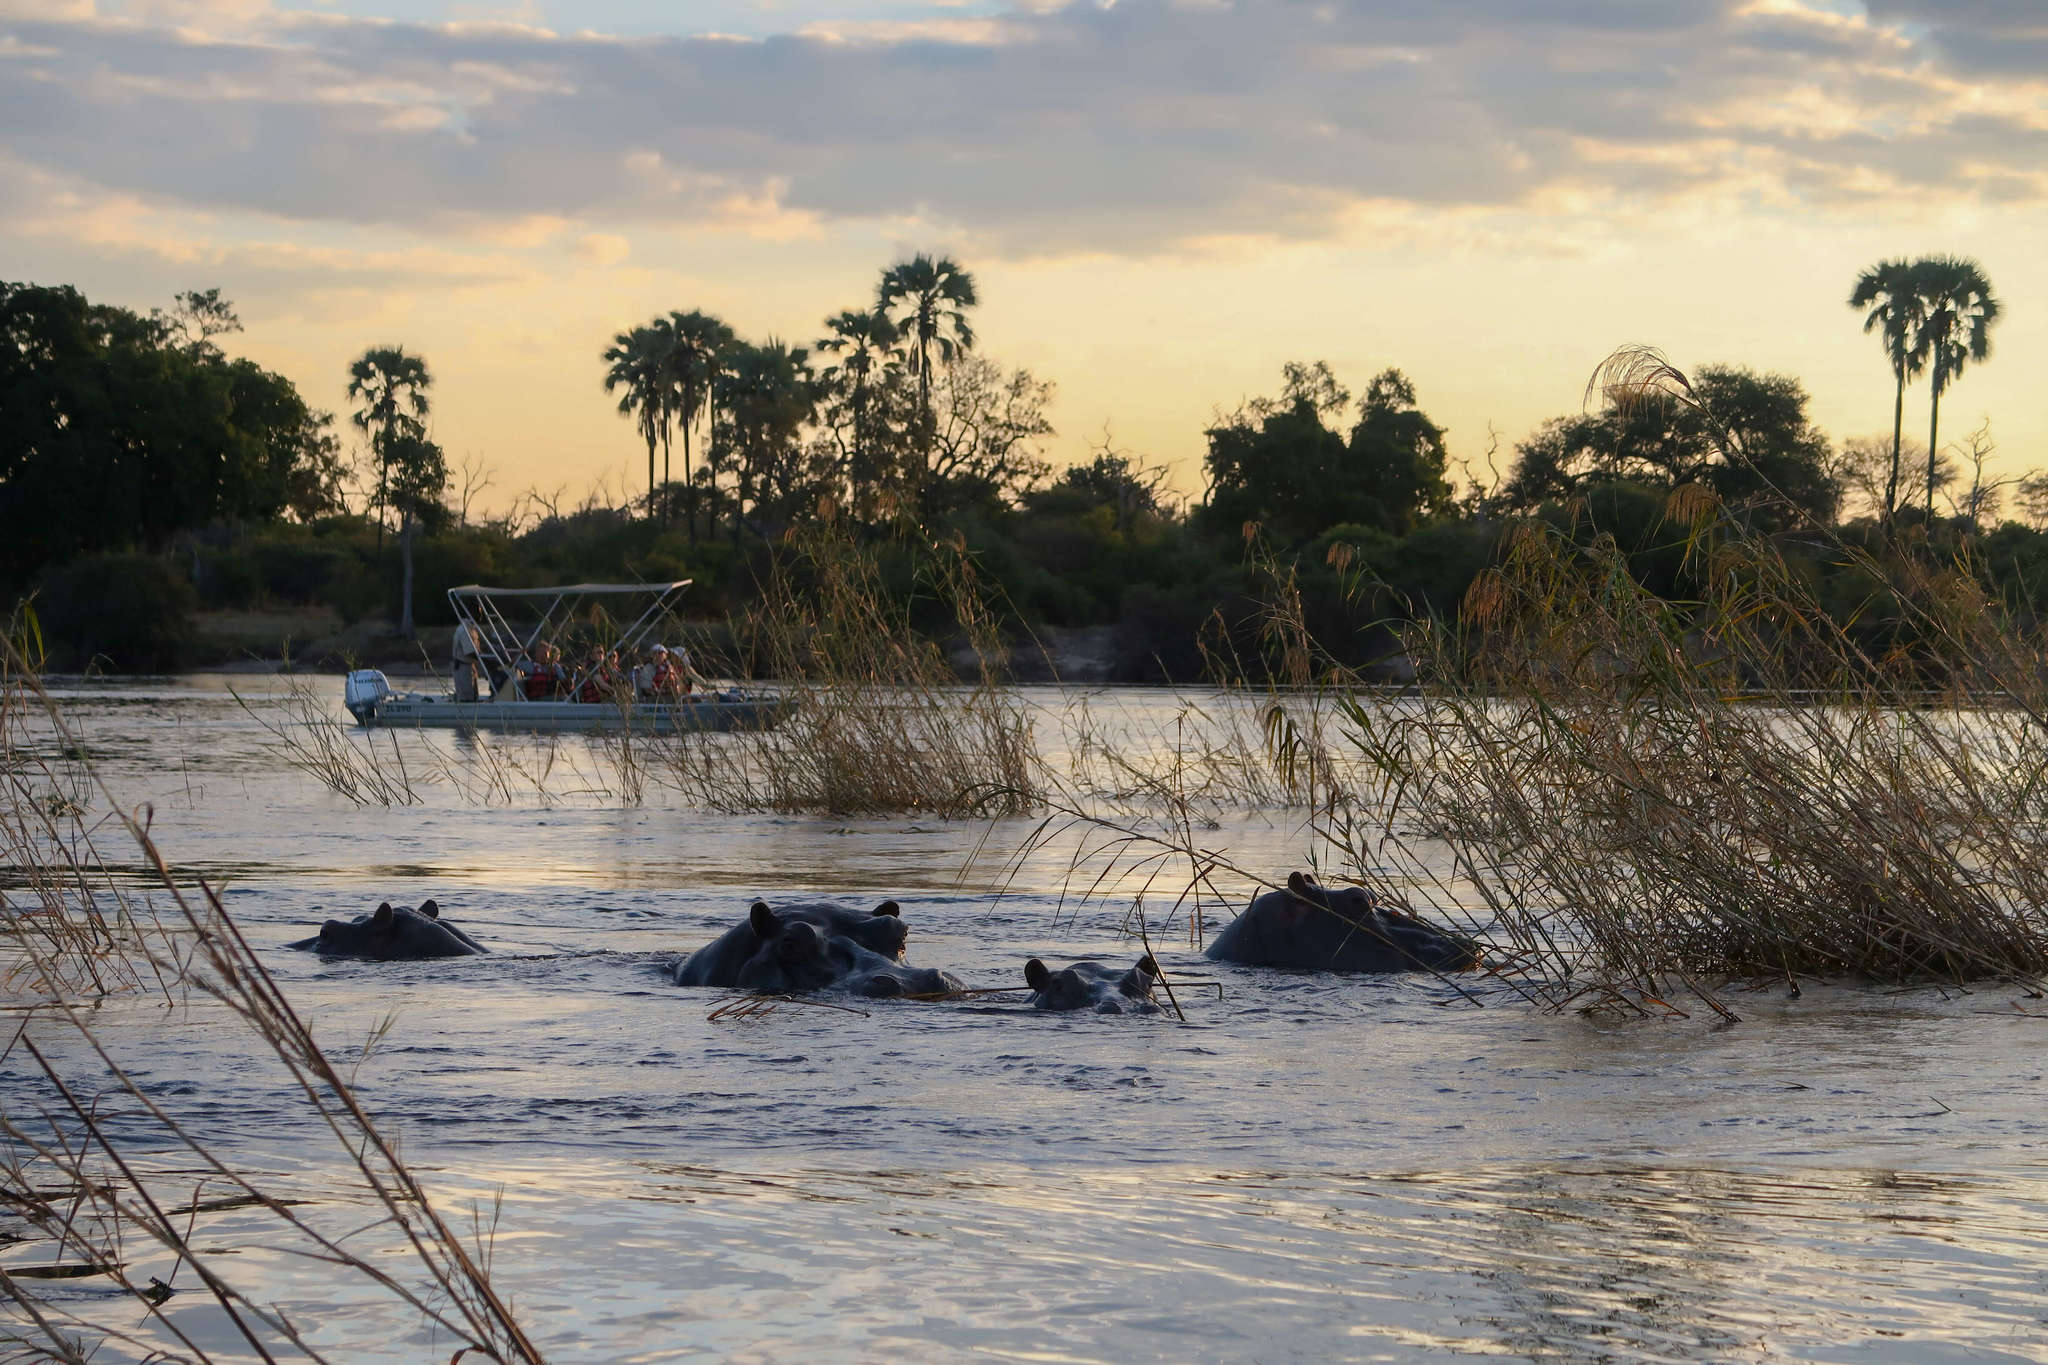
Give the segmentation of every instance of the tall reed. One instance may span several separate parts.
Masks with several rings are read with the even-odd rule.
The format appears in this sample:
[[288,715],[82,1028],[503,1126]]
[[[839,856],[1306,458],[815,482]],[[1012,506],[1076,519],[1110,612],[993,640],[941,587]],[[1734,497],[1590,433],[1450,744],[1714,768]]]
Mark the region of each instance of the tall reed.
[[1477,897],[1515,948],[1561,983],[1589,981],[1616,998],[1659,995],[1677,981],[1714,1000],[1706,977],[1822,975],[1900,981],[2040,976],[2048,966],[2048,851],[2036,834],[2048,764],[2040,682],[2019,669],[2023,632],[1959,570],[1899,565],[1889,591],[1917,641],[1898,657],[1873,658],[1822,605],[1769,539],[1747,533],[1698,489],[1679,489],[1668,511],[1683,526],[1696,599],[1668,601],[1640,586],[1611,537],[1578,542],[1540,523],[1515,528],[1500,566],[1473,583],[1460,626],[1423,622],[1409,641],[1426,684],[1414,698],[1346,703],[1352,741],[1380,778],[1372,796],[1389,822],[1410,821],[1451,850],[1462,890]]
[[[659,779],[700,804],[721,810],[821,811],[846,814],[921,813],[948,816],[986,809],[1027,810],[1040,787],[1041,771],[1030,714],[1004,679],[1007,650],[991,597],[964,545],[908,536],[891,544],[866,542],[825,504],[819,517],[791,530],[775,549],[757,603],[733,627],[757,674],[776,679],[786,706],[778,725],[723,735],[688,733],[643,744],[642,759],[650,762],[658,744],[667,762]],[[952,633],[973,678],[963,683],[950,655],[919,621],[920,615]],[[909,592],[885,582],[884,551],[909,563]]]
[[[404,1162],[209,884],[175,878],[153,839],[148,812],[122,809],[86,760],[78,760],[63,802],[47,800],[43,783],[59,772],[37,754],[84,752],[15,639],[0,649],[0,734],[10,781],[0,789],[0,832],[15,880],[32,895],[0,891],[0,945],[16,1027],[0,1053],[28,1057],[43,1091],[0,1091],[0,1165],[16,1226],[48,1259],[24,1263],[20,1246],[0,1274],[0,1337],[23,1358],[84,1362],[112,1343],[118,1353],[153,1359],[330,1358],[306,1327],[237,1282],[232,1247],[220,1249],[209,1229],[212,1215],[232,1208],[262,1215],[267,1245],[320,1267],[327,1283],[352,1283],[403,1306],[443,1333],[457,1355],[537,1363],[543,1356],[489,1280],[483,1248],[466,1243]],[[143,1080],[127,1057],[134,1039],[96,1016],[96,1001],[144,989],[209,1004],[243,1025],[251,1051],[274,1062],[287,1087],[280,1101],[326,1136],[328,1165],[351,1174],[352,1196],[379,1211],[369,1226],[335,1230],[238,1163],[175,1096]],[[216,1305],[227,1336],[194,1337],[172,1299],[198,1292]],[[117,876],[99,848],[103,835],[132,841],[143,857],[140,881]],[[50,1294],[51,1275],[104,1277],[122,1292],[117,1299]],[[147,1254],[164,1273],[140,1282],[132,1267]]]

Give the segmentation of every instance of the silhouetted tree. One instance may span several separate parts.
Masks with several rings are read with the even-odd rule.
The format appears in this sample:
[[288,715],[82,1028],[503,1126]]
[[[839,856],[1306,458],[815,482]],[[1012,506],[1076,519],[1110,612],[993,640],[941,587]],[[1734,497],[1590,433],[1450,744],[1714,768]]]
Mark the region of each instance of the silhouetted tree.
[[1882,515],[1888,519],[1896,509],[1901,451],[1904,389],[1909,378],[1917,377],[1926,366],[1927,352],[1920,344],[1923,301],[1914,263],[1901,259],[1882,261],[1860,274],[1849,298],[1849,306],[1867,310],[1864,323],[1865,332],[1877,331],[1895,375],[1895,408],[1890,471],[1883,490]]
[[1452,492],[1446,476],[1448,456],[1443,432],[1420,411],[1412,383],[1398,369],[1389,369],[1374,378],[1359,406],[1359,420],[1351,434],[1341,494],[1352,512],[1371,515],[1345,517],[1374,525],[1392,534],[1403,535],[1451,512]]
[[1518,446],[1516,463],[1500,494],[1503,506],[1531,510],[1548,501],[1579,495],[1598,485],[1625,481],[1664,489],[1688,482],[1704,483],[1732,504],[1750,504],[1767,523],[1776,519],[1768,507],[1781,499],[1821,521],[1832,521],[1840,498],[1828,443],[1806,416],[1807,395],[1796,379],[1725,366],[1706,366],[1693,375],[1694,394],[1703,410],[1668,400],[1649,400],[1617,410],[1554,419]]
[[1046,414],[1056,387],[1021,368],[1006,373],[1000,365],[983,356],[966,356],[949,364],[932,399],[936,408],[927,462],[916,491],[920,511],[928,519],[979,504],[1011,502],[1050,472],[1041,444],[1054,430]]
[[408,637],[414,633],[414,544],[416,531],[422,524],[435,525],[447,518],[441,499],[447,485],[448,473],[443,449],[421,433],[406,433],[392,440],[389,447],[390,497],[401,518],[400,541],[402,568],[402,583],[400,633]]
[[670,404],[670,391],[664,373],[670,346],[659,327],[642,326],[617,334],[601,358],[608,364],[603,383],[607,394],[619,393],[617,412],[632,418],[647,447],[650,516],[653,510],[656,450],[666,430]]
[[1073,516],[1099,507],[1108,510],[1111,530],[1125,531],[1142,518],[1165,515],[1164,491],[1169,472],[1164,466],[1147,466],[1128,455],[1108,449],[1106,442],[1090,462],[1067,467],[1048,487],[1027,493],[1022,502],[1032,513]]
[[846,460],[847,479],[857,515],[871,520],[875,493],[882,476],[870,431],[873,387],[878,369],[886,368],[899,337],[896,325],[880,308],[868,311],[845,310],[826,320],[828,335],[817,343],[818,349],[839,357],[819,375],[831,391],[844,399],[851,429]]
[[934,411],[931,398],[934,358],[948,365],[973,347],[975,338],[965,310],[979,303],[973,277],[950,258],[920,254],[885,271],[878,287],[878,311],[890,316],[909,351],[910,368],[917,380],[923,436],[919,449],[929,462],[934,424]]
[[669,314],[668,346],[661,369],[669,400],[668,409],[681,430],[685,459],[685,488],[690,500],[685,514],[691,543],[697,541],[697,521],[691,451],[691,431],[699,416],[711,410],[710,396],[721,354],[736,341],[733,330],[714,316],[695,310],[687,313],[676,312]]
[[50,561],[107,550],[162,549],[176,533],[216,521],[268,520],[287,510],[315,516],[338,501],[339,459],[328,416],[309,408],[288,380],[245,360],[227,360],[204,334],[183,334],[164,320],[90,302],[72,288],[0,283],[0,573],[20,582]]
[[427,390],[432,382],[422,358],[407,355],[401,347],[372,347],[351,365],[348,396],[360,404],[350,420],[369,440],[378,475],[372,506],[379,510],[389,505],[390,452],[392,443],[404,437],[424,437],[429,405]]
[[1926,485],[1926,514],[1932,519],[1940,400],[1945,389],[1961,375],[1969,362],[1987,360],[1990,347],[1989,328],[1999,319],[2000,307],[1980,266],[1971,259],[1948,256],[1926,258],[1913,266],[1922,312],[1921,336],[1931,364],[1931,391],[1929,457]]
[[1303,542],[1338,524],[1359,524],[1400,534],[1450,510],[1443,432],[1418,409],[1412,384],[1396,369],[1377,375],[1359,406],[1359,419],[1347,441],[1325,419],[1340,416],[1351,397],[1323,363],[1286,366],[1284,391],[1278,400],[1254,399],[1208,432],[1210,491],[1200,516],[1215,529],[1227,533],[1255,521],[1280,541]]
[[422,356],[408,355],[401,347],[370,347],[351,367],[348,394],[360,404],[351,419],[367,435],[378,469],[378,503],[399,511],[404,588],[401,604],[400,632],[410,636],[413,626],[412,580],[413,531],[425,500],[438,498],[446,483],[446,465],[439,449],[428,439],[426,423],[432,377]]
[[815,495],[830,475],[830,459],[820,471],[816,454],[803,439],[816,408],[818,386],[808,367],[808,353],[771,338],[760,345],[738,342],[728,349],[728,366],[719,394],[727,419],[725,454],[735,478],[735,520],[750,509],[757,517],[781,520]]

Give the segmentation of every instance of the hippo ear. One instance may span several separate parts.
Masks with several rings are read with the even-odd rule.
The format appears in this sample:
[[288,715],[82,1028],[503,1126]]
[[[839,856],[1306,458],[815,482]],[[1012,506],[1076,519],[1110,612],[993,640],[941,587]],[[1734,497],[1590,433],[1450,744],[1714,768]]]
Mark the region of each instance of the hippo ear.
[[1139,959],[1134,968],[1141,973],[1156,979],[1161,975],[1156,959],[1149,953]]
[[872,917],[887,917],[900,918],[900,907],[897,901],[892,899],[884,901],[871,912]]
[[1041,960],[1034,957],[1025,963],[1025,977],[1030,988],[1035,991],[1043,991],[1050,978],[1050,972]]
[[372,916],[371,923],[372,927],[381,931],[389,931],[393,925],[394,917],[394,910],[388,901],[380,904]]
[[764,901],[757,901],[750,907],[750,925],[757,936],[765,940],[775,938],[779,930],[779,921],[771,907]]
[[1294,895],[1306,899],[1308,895],[1308,889],[1313,883],[1302,873],[1297,871],[1289,874],[1287,881],[1287,887]]
[[418,907],[418,913],[432,919],[438,919],[440,915],[440,908],[435,900],[429,898]]

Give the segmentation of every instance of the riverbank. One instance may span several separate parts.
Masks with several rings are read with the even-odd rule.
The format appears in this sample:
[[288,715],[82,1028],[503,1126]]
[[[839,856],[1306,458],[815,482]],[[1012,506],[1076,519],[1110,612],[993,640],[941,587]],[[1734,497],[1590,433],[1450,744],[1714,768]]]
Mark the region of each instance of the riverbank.
[[[342,673],[357,667],[373,667],[395,676],[426,676],[446,672],[450,632],[444,627],[425,628],[408,637],[381,615],[346,624],[330,607],[307,607],[252,611],[213,611],[192,614],[192,632],[178,673],[262,674],[288,672]],[[1123,636],[1114,625],[1046,627],[1011,642],[1001,666],[1014,682],[1107,685],[1157,682],[1156,669],[1148,668],[1137,643]],[[730,629],[721,622],[699,622],[686,627],[688,645],[732,658]],[[949,652],[949,661],[962,681],[979,681],[983,661],[964,643]],[[1376,682],[1411,682],[1414,670],[1399,655],[1376,668]],[[744,673],[745,669],[720,665],[721,673]]]

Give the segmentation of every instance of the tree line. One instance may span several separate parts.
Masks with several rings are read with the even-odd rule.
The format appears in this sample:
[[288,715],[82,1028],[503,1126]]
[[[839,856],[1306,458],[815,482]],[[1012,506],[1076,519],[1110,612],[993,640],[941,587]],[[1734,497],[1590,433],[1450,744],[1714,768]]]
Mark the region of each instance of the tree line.
[[[853,515],[870,522],[905,516],[929,521],[986,498],[1013,498],[1049,472],[1039,444],[1053,431],[1045,413],[1053,388],[1022,369],[1007,371],[976,353],[970,311],[980,302],[973,275],[949,257],[921,254],[883,270],[868,305],[831,313],[814,343],[798,347],[775,337],[749,342],[722,320],[700,310],[674,310],[616,335],[602,355],[604,387],[645,444],[647,467],[646,515],[663,521],[679,517],[692,544],[721,519],[733,535],[786,523],[828,496],[844,502]],[[683,456],[682,480],[674,480],[671,459],[678,444]],[[693,442],[701,427],[703,464],[693,461]]]
[[74,288],[0,282],[0,577],[19,586],[48,564],[108,550],[162,551],[181,530],[215,521],[261,522],[287,516],[309,520],[341,509],[345,463],[328,415],[308,407],[288,378],[225,355],[214,339],[241,329],[236,314],[216,290],[180,294],[170,309],[143,314],[89,301]]
[[[1243,599],[1247,533],[1301,566],[1308,595],[1335,593],[1318,566],[1335,555],[1368,566],[1395,595],[1374,610],[1453,610],[1507,517],[1592,517],[1624,539],[1656,540],[1663,495],[1701,484],[1765,531],[1818,523],[1894,536],[1908,522],[1951,536],[1988,527],[2012,482],[1985,474],[1991,436],[1983,427],[1917,469],[1902,430],[1906,384],[1931,375],[1930,437],[1938,438],[1939,400],[1968,366],[1984,361],[1999,307],[1979,266],[1946,258],[1872,267],[1851,298],[1883,339],[1898,383],[1892,439],[1833,443],[1813,423],[1798,379],[1723,363],[1693,372],[1693,401],[1560,414],[1506,448],[1497,436],[1461,461],[1412,379],[1384,368],[1355,395],[1326,361],[1285,364],[1275,393],[1243,399],[1205,425],[1200,495],[1177,495],[1161,466],[1103,441],[1088,460],[1054,474],[1045,454],[1052,384],[987,358],[974,328],[979,288],[956,260],[924,254],[880,270],[865,304],[825,314],[814,342],[752,341],[701,309],[669,311],[613,337],[599,375],[647,457],[645,489],[621,506],[528,499],[529,515],[476,520],[450,502],[448,460],[430,430],[433,376],[424,357],[395,344],[367,347],[347,375],[357,459],[344,458],[334,419],[307,406],[284,378],[222,353],[219,340],[240,325],[218,291],[186,294],[149,315],[88,303],[72,289],[0,286],[0,520],[10,534],[1,568],[20,589],[81,556],[180,549],[182,574],[205,605],[326,601],[349,618],[387,611],[403,635],[442,616],[441,592],[453,581],[543,582],[582,577],[697,578],[700,609],[737,608],[780,530],[828,503],[885,542],[890,527],[912,526],[967,543],[1026,623],[1113,626],[1128,648],[1120,676],[1182,676],[1201,666],[1191,643],[1225,602]],[[2000,551],[2030,597],[2048,593],[2030,532],[2011,527]],[[2048,521],[2048,483],[2020,482],[2020,510]],[[1951,488],[1949,520],[1932,516],[1928,489]]]

